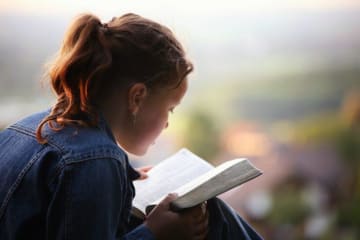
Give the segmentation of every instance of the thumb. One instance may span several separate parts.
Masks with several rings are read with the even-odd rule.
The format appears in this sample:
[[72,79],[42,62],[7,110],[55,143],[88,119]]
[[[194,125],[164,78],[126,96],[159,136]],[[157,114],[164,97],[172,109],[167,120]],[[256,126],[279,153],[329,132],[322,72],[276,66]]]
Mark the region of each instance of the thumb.
[[178,194],[174,193],[170,193],[156,205],[150,205],[146,208],[146,212],[149,214],[151,214],[153,211],[161,209],[163,212],[164,210],[166,211],[170,210],[170,203],[178,197]]
[[174,200],[178,197],[178,194],[176,193],[169,193],[160,203],[160,205],[164,205],[167,206]]

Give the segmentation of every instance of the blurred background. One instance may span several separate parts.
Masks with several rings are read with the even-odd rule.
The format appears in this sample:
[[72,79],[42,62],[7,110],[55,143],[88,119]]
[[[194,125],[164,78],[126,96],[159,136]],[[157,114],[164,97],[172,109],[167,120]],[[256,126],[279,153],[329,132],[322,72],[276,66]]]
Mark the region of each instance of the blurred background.
[[356,0],[251,0],[195,1],[185,0],[174,2],[162,0],[115,1],[45,0],[1,0],[0,8],[0,129],[24,116],[51,106],[55,100],[47,83],[43,80],[44,64],[53,57],[60,45],[67,26],[78,13],[91,12],[99,16],[104,22],[127,12],[134,12],[162,23],[170,27],[182,42],[195,66],[195,70],[190,77],[190,88],[183,102],[171,117],[170,126],[146,155],[140,158],[131,155],[134,166],[155,164],[184,146],[214,164],[238,157],[248,157],[256,166],[264,171],[264,175],[221,196],[261,233],[267,239],[360,239],[360,22],[360,2]]

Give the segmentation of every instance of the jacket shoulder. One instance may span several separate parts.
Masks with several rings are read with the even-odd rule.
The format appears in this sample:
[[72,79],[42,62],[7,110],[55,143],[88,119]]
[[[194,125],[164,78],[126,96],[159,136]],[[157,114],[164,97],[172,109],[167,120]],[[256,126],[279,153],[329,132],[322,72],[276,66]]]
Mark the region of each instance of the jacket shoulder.
[[[73,161],[94,158],[109,158],[122,159],[126,158],[126,153],[118,146],[106,124],[102,119],[97,127],[85,127],[74,125],[67,125],[59,130],[52,130],[46,123],[43,127],[42,134],[47,140],[47,144],[58,149],[67,161]],[[45,117],[49,114],[50,110],[36,113],[25,118],[9,127],[12,128],[23,133],[31,136],[35,138],[36,136],[36,131],[38,126]]]

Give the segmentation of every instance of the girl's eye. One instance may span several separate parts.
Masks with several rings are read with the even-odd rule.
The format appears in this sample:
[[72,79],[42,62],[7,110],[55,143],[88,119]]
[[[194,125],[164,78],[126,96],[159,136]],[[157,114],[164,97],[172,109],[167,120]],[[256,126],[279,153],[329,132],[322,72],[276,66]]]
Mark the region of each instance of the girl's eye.
[[171,108],[169,111],[172,113],[174,113],[174,108]]

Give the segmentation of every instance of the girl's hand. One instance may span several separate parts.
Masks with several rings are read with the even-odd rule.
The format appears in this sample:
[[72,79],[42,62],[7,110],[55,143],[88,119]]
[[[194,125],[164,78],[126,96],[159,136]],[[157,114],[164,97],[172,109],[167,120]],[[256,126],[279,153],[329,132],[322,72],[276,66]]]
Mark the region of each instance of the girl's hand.
[[174,194],[170,194],[161,202],[148,214],[144,223],[153,233],[157,239],[162,240],[170,239],[175,240],[205,240],[208,232],[208,222],[209,216],[208,212],[206,208],[206,204],[196,206],[181,212],[174,212],[170,210],[170,204],[177,196]]
[[152,166],[147,166],[143,167],[134,169],[140,174],[140,177],[137,179],[135,180],[143,180],[147,178],[148,178],[147,172],[151,170],[152,168]]

